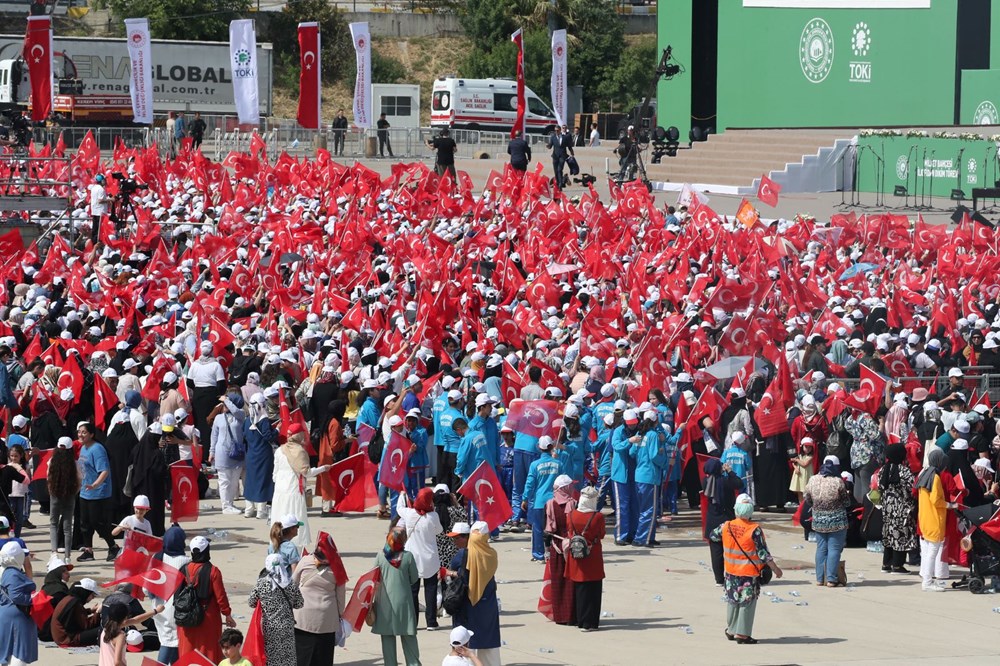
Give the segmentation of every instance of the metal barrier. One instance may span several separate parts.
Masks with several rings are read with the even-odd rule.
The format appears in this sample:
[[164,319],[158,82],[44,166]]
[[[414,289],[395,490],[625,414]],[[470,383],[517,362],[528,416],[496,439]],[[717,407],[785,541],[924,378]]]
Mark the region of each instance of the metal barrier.
[[[983,367],[966,368],[962,383],[962,389],[967,393],[966,398],[970,398],[969,393],[974,389],[978,395],[988,394],[992,404],[1000,400],[1000,374],[982,372],[986,370],[993,370],[993,367]],[[907,393],[918,386],[923,386],[937,395],[946,395],[952,392],[949,379],[945,374],[894,378],[894,382],[900,384]],[[860,379],[831,377],[823,381],[821,385],[825,387],[835,382],[849,392],[860,389]]]

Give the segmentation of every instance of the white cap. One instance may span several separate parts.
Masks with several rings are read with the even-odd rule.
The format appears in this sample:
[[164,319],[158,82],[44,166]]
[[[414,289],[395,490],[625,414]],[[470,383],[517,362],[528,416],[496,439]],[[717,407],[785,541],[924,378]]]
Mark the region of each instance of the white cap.
[[206,550],[210,546],[208,539],[203,536],[197,536],[192,538],[190,542],[190,548],[193,552],[195,550],[202,551]]
[[133,358],[128,358],[123,362],[122,366],[124,370],[129,370],[138,366],[139,365]]
[[461,392],[453,389],[448,392],[447,397],[449,401],[456,401],[461,400],[463,396]]
[[293,514],[287,514],[281,518],[280,521],[274,521],[280,523],[283,530],[290,529],[294,527],[299,527],[304,524]]
[[638,416],[635,410],[629,409],[624,412],[623,416],[623,420],[627,422],[632,421],[638,421]]
[[556,489],[572,485],[574,480],[569,476],[565,474],[560,474],[562,475],[557,476],[554,482],[554,488]]
[[448,536],[459,535],[468,535],[471,530],[469,523],[465,522],[457,522],[453,524]]
[[13,417],[11,421],[12,427],[17,428],[23,428],[28,423],[28,419],[22,415],[18,414]]
[[964,419],[959,419],[955,421],[953,426],[956,431],[963,434],[966,434],[970,432],[970,425],[968,421]]
[[449,390],[456,380],[454,376],[448,375],[441,379],[442,388],[445,390]]
[[954,367],[948,371],[948,378],[955,377],[964,377],[964,372],[960,368]]
[[142,508],[149,509],[151,506],[150,501],[148,497],[144,495],[139,495],[134,498],[133,503],[133,508]]
[[483,393],[476,396],[475,404],[476,408],[488,405],[494,404],[494,401],[490,395]]
[[615,393],[615,389],[613,385],[608,383],[601,386],[600,392],[603,397],[610,397]]
[[973,467],[977,467],[984,468],[991,473],[995,473],[995,470],[993,469],[989,460],[985,458],[979,458],[973,463]]
[[75,567],[67,560],[58,557],[58,556],[54,554],[49,560],[47,564],[46,573],[50,573],[60,567],[66,567],[71,570]]
[[119,377],[117,371],[113,368],[109,367],[102,372],[101,376],[106,379],[115,378]]
[[129,629],[126,635],[126,644],[133,646],[140,646],[144,644],[144,640],[142,634],[138,631],[134,629]]
[[488,524],[484,521],[475,521],[470,527],[470,533],[474,533],[477,532],[486,535],[488,535],[490,531]]
[[458,626],[453,628],[450,634],[450,644],[454,647],[463,646],[467,645],[475,633],[462,626]]
[[390,417],[388,421],[389,427],[395,427],[403,424],[403,419],[397,414]]
[[968,450],[969,446],[967,440],[963,438],[957,438],[951,445],[951,450]]
[[552,447],[553,442],[552,437],[544,435],[539,438],[538,443],[538,448],[543,450],[547,450]]
[[57,442],[57,448],[69,449],[73,449],[73,440],[69,437],[60,437]]
[[97,582],[90,578],[81,578],[75,585],[75,587],[79,587],[85,589],[94,594],[97,595],[99,594],[99,588]]
[[575,418],[579,416],[579,409],[576,405],[571,403],[566,405],[563,416],[567,418]]
[[167,371],[164,375],[162,380],[164,383],[171,384],[177,381],[178,378],[175,372]]

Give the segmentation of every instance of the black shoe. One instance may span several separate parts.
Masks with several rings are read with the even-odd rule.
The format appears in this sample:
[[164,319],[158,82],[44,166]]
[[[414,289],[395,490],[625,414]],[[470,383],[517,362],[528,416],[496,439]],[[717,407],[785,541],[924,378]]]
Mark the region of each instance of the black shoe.
[[115,547],[109,548],[108,554],[106,558],[106,561],[110,562],[114,560],[120,552],[121,548],[116,545]]
[[650,541],[650,545],[653,546],[659,546],[660,544],[661,543],[657,540],[654,539]]
[[881,570],[883,573],[890,573],[891,569],[891,567],[889,566],[883,566],[882,565]]
[[616,540],[615,543],[616,546],[624,546],[631,545],[632,541],[620,540]]
[[757,644],[758,642],[757,640],[751,637],[744,638],[736,638],[736,642],[739,644]]
[[912,573],[904,567],[900,566],[901,567],[892,567],[890,574],[907,574]]
[[94,555],[92,551],[86,550],[77,557],[77,562],[93,561],[95,559]]
[[32,529],[36,529],[36,526],[29,521],[26,520],[23,525],[22,527]]

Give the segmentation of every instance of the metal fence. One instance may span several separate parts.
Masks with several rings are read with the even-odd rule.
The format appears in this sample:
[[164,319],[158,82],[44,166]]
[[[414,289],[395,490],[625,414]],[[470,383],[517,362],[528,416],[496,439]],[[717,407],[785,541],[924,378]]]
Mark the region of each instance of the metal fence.
[[[966,393],[966,399],[970,397],[971,391],[975,390],[978,395],[988,394],[992,404],[1000,400],[1000,376],[992,366],[976,366],[963,369],[966,374],[962,379],[961,387]],[[921,386],[938,395],[946,395],[954,390],[950,386],[950,381],[948,377],[943,375],[934,375],[895,378],[894,381],[900,384],[907,393],[911,392],[915,387]],[[844,378],[828,378],[822,383],[826,386],[835,382],[841,385],[848,391],[853,391],[860,388],[860,379]]]

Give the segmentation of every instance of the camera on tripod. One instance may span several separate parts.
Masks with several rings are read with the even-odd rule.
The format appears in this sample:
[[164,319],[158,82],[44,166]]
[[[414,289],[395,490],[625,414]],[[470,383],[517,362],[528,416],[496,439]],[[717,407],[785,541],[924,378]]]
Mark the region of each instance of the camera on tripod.
[[147,184],[138,183],[135,179],[125,177],[125,175],[119,172],[114,172],[110,175],[115,179],[119,181],[119,194],[122,196],[128,196],[141,190],[145,190],[149,189]]

